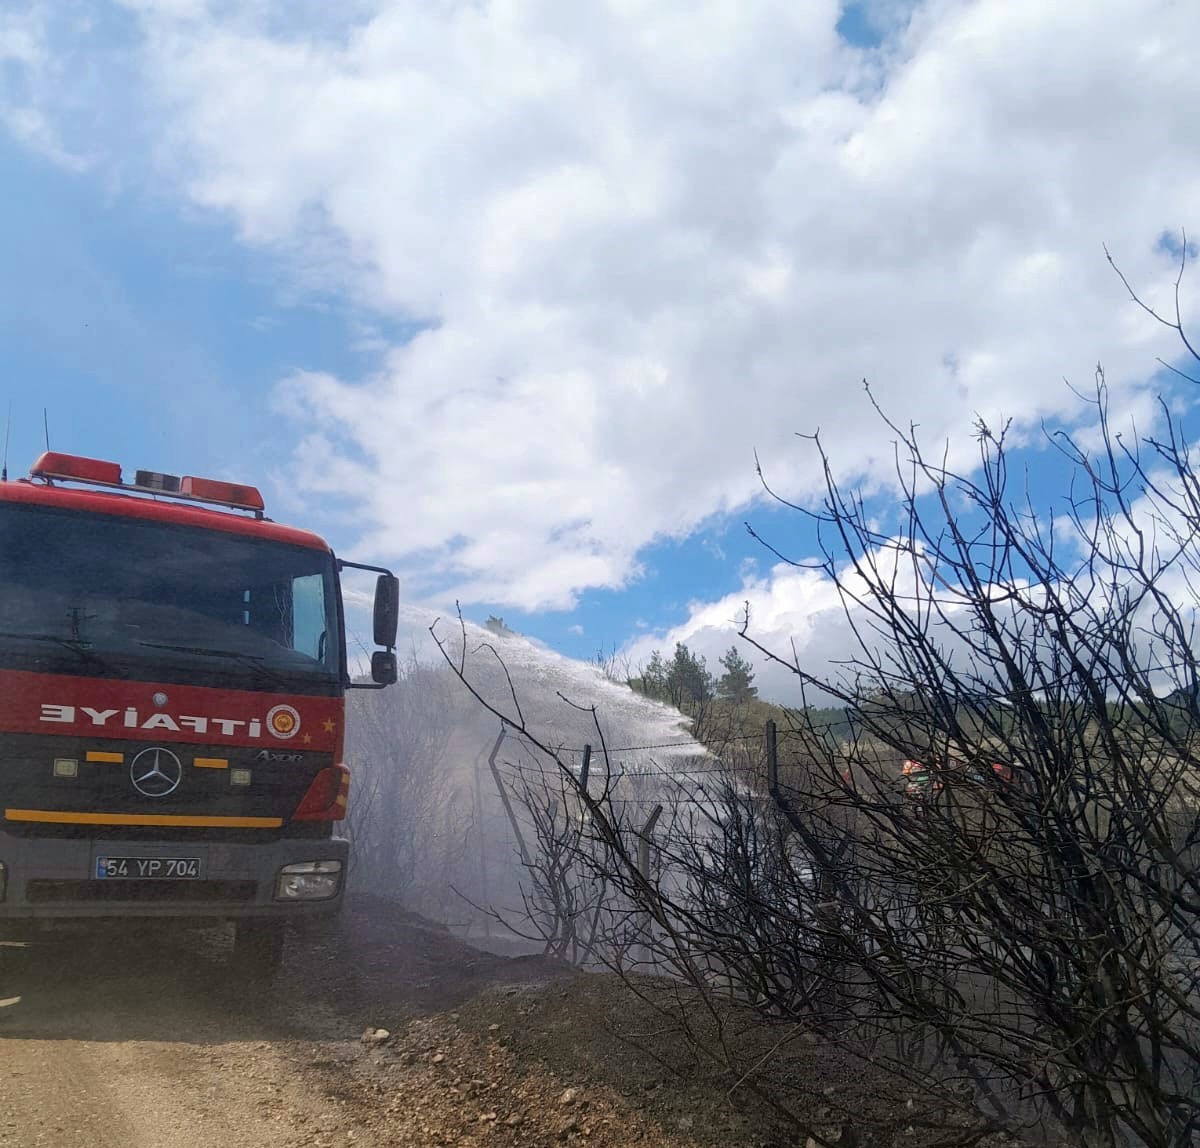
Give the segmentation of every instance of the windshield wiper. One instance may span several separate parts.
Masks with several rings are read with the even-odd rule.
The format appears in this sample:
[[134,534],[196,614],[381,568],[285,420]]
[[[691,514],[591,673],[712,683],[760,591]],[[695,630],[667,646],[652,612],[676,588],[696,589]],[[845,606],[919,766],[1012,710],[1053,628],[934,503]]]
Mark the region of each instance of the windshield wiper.
[[38,633],[0,631],[0,637],[6,638],[48,642],[56,644],[70,651],[100,667],[106,669],[110,668],[109,664],[102,658],[91,650],[91,644],[81,640],[64,638],[58,635]]
[[137,643],[141,646],[207,657],[226,658],[241,663],[258,672],[265,678],[278,684],[287,685],[287,679],[262,664],[264,656],[249,654],[244,652],[218,649],[208,647],[163,643],[142,640]]

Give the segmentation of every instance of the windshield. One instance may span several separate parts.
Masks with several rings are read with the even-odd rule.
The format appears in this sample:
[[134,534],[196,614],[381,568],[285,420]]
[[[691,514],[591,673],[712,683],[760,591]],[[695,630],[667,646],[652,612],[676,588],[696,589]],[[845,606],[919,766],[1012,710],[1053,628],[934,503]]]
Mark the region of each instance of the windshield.
[[328,552],[194,527],[24,505],[0,505],[0,651],[18,657],[36,650],[36,659],[69,664],[72,672],[87,673],[113,669],[115,663],[185,663],[202,672],[272,680],[338,677],[340,659],[333,560]]

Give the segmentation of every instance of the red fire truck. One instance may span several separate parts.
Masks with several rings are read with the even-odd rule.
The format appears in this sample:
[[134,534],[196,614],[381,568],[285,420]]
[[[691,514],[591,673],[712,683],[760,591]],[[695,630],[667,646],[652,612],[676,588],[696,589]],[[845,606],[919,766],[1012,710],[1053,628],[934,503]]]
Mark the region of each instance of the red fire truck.
[[[267,520],[257,489],[210,479],[141,471],[128,483],[115,463],[49,452],[38,458],[27,479],[0,482],[0,918],[6,930],[55,919],[111,917],[233,919],[235,960],[258,972],[276,966],[287,923],[336,911],[342,898],[349,843],[333,834],[346,809],[350,773],[343,762],[345,690],[382,687],[396,681],[397,579],[387,570],[337,559],[319,536]],[[371,681],[350,680],[338,573],[346,566],[376,573]]]

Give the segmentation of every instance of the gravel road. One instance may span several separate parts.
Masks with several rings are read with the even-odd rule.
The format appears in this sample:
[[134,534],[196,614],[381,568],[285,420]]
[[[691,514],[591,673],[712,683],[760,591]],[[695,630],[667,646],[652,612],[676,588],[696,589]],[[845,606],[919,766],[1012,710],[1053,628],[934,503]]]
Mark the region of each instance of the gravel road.
[[305,1014],[276,990],[265,994],[231,981],[225,938],[208,933],[157,935],[112,929],[58,935],[27,946],[0,949],[0,1145],[58,1145],[84,1148],[187,1148],[250,1144],[271,1148],[309,1143],[330,1115],[308,1090],[302,1072],[314,1039],[327,1037],[333,1025],[323,1012]]
[[[734,1089],[720,1065],[695,1058],[668,1018],[678,988],[669,981],[635,999],[615,977],[581,974],[541,956],[508,958],[480,951],[386,901],[359,900],[349,904],[336,930],[291,940],[282,970],[270,986],[241,983],[230,962],[230,939],[225,931],[143,930],[124,925],[62,933],[25,946],[0,944],[0,1148],[242,1148],[430,1148],[435,1145],[499,1148],[691,1148],[767,1148],[796,1142],[795,1130],[782,1127],[769,1107]],[[748,1063],[770,1062],[790,1103],[826,1129],[853,1120],[861,1148],[916,1148],[945,1139],[943,1133],[921,1134],[901,1090],[817,1042],[796,1041],[782,1053],[774,1031],[753,1024],[742,1033]]]
[[[500,986],[538,988],[569,972],[554,962],[500,957],[479,951],[383,902],[352,905],[335,931],[291,940],[282,974],[269,986],[239,983],[230,960],[230,940],[225,930],[141,929],[123,925],[74,929],[23,945],[0,943],[0,1147],[45,1145],[66,1148],[214,1148],[248,1145],[265,1148],[469,1144],[476,1133],[495,1143],[561,1143],[560,1079],[507,1062],[493,1025],[480,1042],[458,1030],[456,1007]],[[485,1099],[494,1105],[505,1099],[504,1119],[482,1120],[454,1082],[476,1082],[485,1076],[496,1091]],[[386,1024],[417,1052],[362,1041],[364,1029]],[[446,1047],[451,1059],[434,1061],[433,1046]]]

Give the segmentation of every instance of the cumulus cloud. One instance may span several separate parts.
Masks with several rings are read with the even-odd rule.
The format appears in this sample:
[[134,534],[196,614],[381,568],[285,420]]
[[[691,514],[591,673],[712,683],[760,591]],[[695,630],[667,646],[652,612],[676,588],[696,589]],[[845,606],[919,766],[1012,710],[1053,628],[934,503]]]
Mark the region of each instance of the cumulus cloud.
[[[755,449],[780,490],[802,500],[820,489],[816,459],[792,435],[820,427],[841,475],[886,484],[892,452],[856,385],[869,375],[890,412],[921,423],[927,441],[954,435],[953,461],[966,460],[971,416],[1014,417],[1025,428],[1068,409],[1063,376],[1079,379],[1103,356],[1118,401],[1134,403],[1166,336],[1135,312],[1101,261],[1106,240],[1138,283],[1168,288],[1170,255],[1157,242],[1200,203],[1200,156],[1188,145],[1200,82],[1193,60],[1200,10],[1187,0],[941,0],[871,7],[887,35],[880,48],[858,49],[837,36],[837,2],[612,0],[607,4],[387,2],[345,5],[136,0],[137,67],[159,172],[196,204],[227,215],[244,241],[278,250],[308,285],[350,294],[366,309],[422,326],[416,337],[381,350],[377,369],[359,379],[300,371],[280,384],[279,401],[297,432],[295,484],[350,500],[370,552],[399,562],[410,595],[543,609],[569,607],[584,588],[620,586],[638,575],[642,548],[756,499]],[[769,609],[801,626],[823,592],[800,576],[775,572],[748,582]]]
[[[800,679],[788,668],[791,664],[816,677],[836,679],[852,660],[861,658],[865,647],[886,658],[894,643],[890,633],[879,634],[863,606],[873,604],[872,587],[889,586],[898,603],[928,602],[932,586],[925,549],[897,537],[872,548],[863,558],[862,573],[843,559],[834,577],[814,560],[778,563],[761,574],[746,571],[740,589],[711,602],[692,602],[686,620],[665,631],[637,635],[621,650],[621,659],[634,667],[644,666],[655,649],[669,659],[676,643],[686,644],[691,652],[704,657],[711,672],[720,676],[719,659],[733,646],[753,666],[761,696],[795,706],[802,698]],[[939,584],[937,595],[945,619],[934,626],[935,639],[947,648],[961,644],[952,622],[964,613],[968,596],[949,585]],[[828,703],[829,697],[808,691],[809,704]],[[742,630],[756,645],[740,639]]]
[[49,14],[46,5],[39,3],[0,12],[0,129],[57,164],[70,170],[81,171],[86,165],[84,159],[64,146],[54,126],[48,107],[55,102],[52,94],[63,81],[63,69],[51,50],[48,41]]
[[810,673],[827,671],[835,658],[846,655],[850,632],[835,581],[820,573],[778,564],[760,576],[746,576],[740,589],[717,600],[691,603],[686,620],[665,631],[640,634],[628,643],[621,654],[633,668],[644,666],[655,649],[669,657],[677,641],[686,644],[693,653],[704,657],[711,672],[720,675],[719,659],[732,645],[755,668],[755,683],[764,698],[798,705],[801,696],[799,682],[786,666],[767,659],[737,638],[748,608],[753,624],[751,634],[763,646],[784,660],[794,659]]
[[[685,620],[666,630],[636,634],[619,653],[635,674],[656,651],[669,658],[677,642],[684,644],[719,675],[718,660],[732,644],[753,665],[761,696],[786,704],[829,704],[829,696],[810,686],[806,694],[795,668],[817,679],[848,684],[861,668],[872,683],[883,675],[903,678],[910,672],[913,644],[893,631],[882,603],[904,611],[966,683],[1004,688],[994,640],[980,624],[979,606],[990,602],[989,621],[1007,634],[1007,647],[1048,668],[1062,656],[1061,636],[1047,620],[1047,607],[1068,611],[1086,638],[1086,663],[1102,684],[1128,686],[1126,659],[1159,695],[1194,686],[1194,669],[1200,638],[1197,574],[1200,569],[1200,537],[1195,532],[1196,501],[1169,453],[1146,450],[1137,473],[1133,461],[1119,459],[1119,438],[1133,442],[1135,435],[1113,422],[1108,446],[1116,446],[1123,499],[1103,491],[1098,515],[1083,464],[1074,467],[1074,519],[1062,497],[1054,519],[1027,517],[1019,492],[1009,487],[1008,525],[1022,534],[1029,554],[1037,554],[1036,538],[1054,539],[1052,559],[1042,554],[1032,581],[1015,574],[1025,567],[1019,554],[1005,561],[991,548],[995,538],[978,511],[969,526],[965,501],[948,488],[950,511],[971,543],[971,579],[952,545],[941,551],[924,539],[946,538],[939,508],[929,501],[911,533],[864,547],[847,511],[845,525],[854,541],[852,562],[832,530],[821,555],[788,557],[760,575],[753,564],[745,565],[740,589],[711,602],[692,601]],[[1088,464],[1105,473],[1103,446]],[[1194,451],[1181,444],[1178,457],[1195,465]]]

